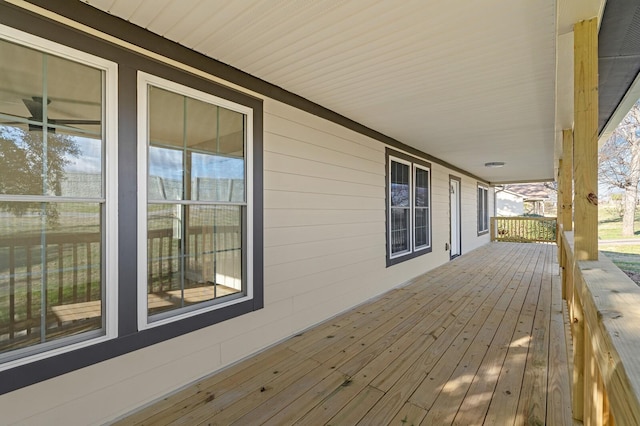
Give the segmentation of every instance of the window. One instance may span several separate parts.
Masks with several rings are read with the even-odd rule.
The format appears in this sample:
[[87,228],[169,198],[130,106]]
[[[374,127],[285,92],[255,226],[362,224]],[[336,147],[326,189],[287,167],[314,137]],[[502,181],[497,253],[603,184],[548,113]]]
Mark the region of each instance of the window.
[[139,73],[139,116],[141,129],[139,159],[143,160],[140,166],[140,188],[146,188],[146,197],[141,197],[139,232],[140,259],[146,262],[139,267],[139,320],[141,329],[246,300],[251,297],[251,256],[246,243],[251,239],[252,214],[247,201],[251,199],[251,125],[253,112],[250,108],[147,74]]
[[117,260],[114,251],[117,246],[115,192],[116,187],[115,88],[116,66],[110,62],[7,28],[3,28],[0,44],[0,362],[1,369],[48,356],[57,348],[57,353],[114,337],[116,328],[115,284],[114,275],[117,270]]
[[488,188],[484,186],[478,186],[478,216],[477,214],[478,222],[478,235],[488,232],[489,224],[488,201]]
[[431,251],[430,177],[430,164],[415,158],[387,149],[387,196],[388,200],[387,209],[387,266],[389,266]]

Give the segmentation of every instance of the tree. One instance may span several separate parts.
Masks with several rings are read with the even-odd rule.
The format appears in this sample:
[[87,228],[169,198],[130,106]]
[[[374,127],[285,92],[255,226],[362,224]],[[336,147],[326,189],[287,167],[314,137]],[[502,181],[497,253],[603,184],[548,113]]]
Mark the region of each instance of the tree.
[[622,235],[628,237],[634,235],[634,223],[638,192],[638,185],[640,181],[640,100],[633,107],[600,150],[599,155],[599,170],[601,182],[612,188],[618,188],[624,191],[623,225]]
[[[76,157],[80,154],[79,148],[71,136],[49,132],[45,142],[42,131],[26,131],[16,127],[8,127],[0,126],[0,194],[23,195],[60,195],[62,183],[65,178],[65,167],[69,162],[69,158]],[[33,202],[12,202],[10,203],[0,203],[0,209],[16,215],[21,215],[27,212],[42,209],[42,204]],[[54,204],[48,203],[46,209],[47,219],[54,224],[58,217],[58,212]]]

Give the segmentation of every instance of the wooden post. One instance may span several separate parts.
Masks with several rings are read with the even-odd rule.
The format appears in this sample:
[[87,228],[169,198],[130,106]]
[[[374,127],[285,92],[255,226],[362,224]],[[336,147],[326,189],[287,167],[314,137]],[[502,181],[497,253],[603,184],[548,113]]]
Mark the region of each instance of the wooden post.
[[491,217],[490,220],[490,241],[492,241],[492,242],[496,240],[496,236],[495,223],[496,219],[495,217]]
[[560,181],[561,201],[561,221],[564,231],[573,231],[573,184],[573,133],[571,129],[563,129],[563,148],[562,153]]
[[[584,419],[585,405],[584,401],[585,391],[585,331],[582,301],[579,293],[582,285],[574,281],[573,283],[572,294],[571,326],[573,342],[573,366],[572,401],[572,408],[574,419],[582,421]],[[572,275],[573,280],[582,276],[574,270],[580,268],[574,258],[573,265],[568,266],[574,268]]]
[[597,156],[598,108],[598,48],[597,17],[586,21],[582,21],[574,25],[574,156],[575,250],[575,260],[598,260],[597,226],[598,216],[597,178],[598,164]]

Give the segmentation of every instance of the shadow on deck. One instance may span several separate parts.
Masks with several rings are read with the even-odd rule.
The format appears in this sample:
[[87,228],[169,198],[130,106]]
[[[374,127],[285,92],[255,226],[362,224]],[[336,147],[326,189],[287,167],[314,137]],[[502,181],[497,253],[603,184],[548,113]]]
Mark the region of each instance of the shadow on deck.
[[120,424],[294,424],[390,424],[403,425],[548,424],[553,425],[572,424],[563,308],[555,245],[504,243],[491,243],[413,280],[408,284],[332,319],[242,362],[213,375],[122,420]]

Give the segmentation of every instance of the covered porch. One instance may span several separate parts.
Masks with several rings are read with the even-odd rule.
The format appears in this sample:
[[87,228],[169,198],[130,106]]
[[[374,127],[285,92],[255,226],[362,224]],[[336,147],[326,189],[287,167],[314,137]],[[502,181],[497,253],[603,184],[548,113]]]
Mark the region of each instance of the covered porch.
[[494,242],[456,259],[393,290],[211,376],[121,420],[120,424],[426,424],[546,424],[553,425],[572,424],[566,319],[555,245]]

